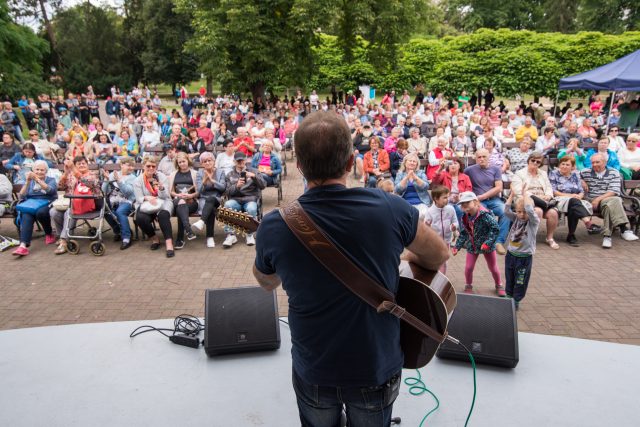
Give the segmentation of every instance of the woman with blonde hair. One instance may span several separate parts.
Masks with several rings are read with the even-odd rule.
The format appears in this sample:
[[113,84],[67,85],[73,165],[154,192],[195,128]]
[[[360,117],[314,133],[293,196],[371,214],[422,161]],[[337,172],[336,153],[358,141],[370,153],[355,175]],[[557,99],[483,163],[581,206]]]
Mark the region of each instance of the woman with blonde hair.
[[263,176],[268,186],[269,185],[275,185],[276,182],[279,176],[282,172],[282,164],[278,155],[273,152],[274,145],[273,140],[265,140],[262,144],[258,153],[255,154],[252,159],[251,166],[259,171]]
[[205,152],[200,155],[200,161],[202,168],[198,170],[196,181],[196,189],[199,195],[199,206],[201,213],[201,218],[191,226],[200,230],[206,226],[206,243],[207,247],[212,248],[216,246],[213,238],[216,212],[221,203],[221,199],[226,187],[224,180],[220,181],[217,178],[217,172],[215,166],[213,153]]
[[432,202],[428,192],[429,185],[425,172],[419,169],[420,161],[416,154],[407,154],[404,158],[395,179],[395,193],[404,199],[418,210],[420,215],[420,220],[424,220],[428,208]]

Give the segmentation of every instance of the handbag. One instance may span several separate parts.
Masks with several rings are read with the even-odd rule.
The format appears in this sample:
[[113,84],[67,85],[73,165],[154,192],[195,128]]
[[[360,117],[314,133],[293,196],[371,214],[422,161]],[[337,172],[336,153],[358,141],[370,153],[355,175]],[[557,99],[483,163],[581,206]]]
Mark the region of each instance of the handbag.
[[[446,339],[458,344],[455,338],[448,336],[447,331],[448,320],[456,304],[456,296],[455,291],[444,275],[434,272],[430,287],[412,278],[401,276],[397,297],[386,288],[378,283],[358,267],[327,238],[325,234],[306,213],[297,200],[286,207],[279,210],[282,218],[293,233],[308,251],[337,279],[348,289],[381,314],[388,313],[402,320],[400,327],[400,342],[404,357],[403,368],[414,369],[423,367],[430,361],[440,344]],[[414,266],[409,265],[411,272],[415,274]]]
[[154,204],[149,201],[145,201],[140,205],[139,210],[140,212],[151,215],[158,213],[162,208],[162,203],[158,199],[156,204]]
[[62,194],[58,194],[58,198],[52,203],[52,207],[58,211],[63,212],[67,211],[70,205],[70,199],[64,196],[66,195]]
[[[96,209],[96,203],[95,199],[91,198],[74,198],[71,202],[71,207],[72,205],[74,215],[79,215],[95,211]],[[76,185],[72,196],[91,196],[92,194],[91,190],[88,185],[81,181]]]
[[50,202],[48,199],[40,198],[30,198],[21,202],[16,205],[16,210],[21,213],[25,214],[29,214],[35,216],[38,210],[45,206],[48,206]]

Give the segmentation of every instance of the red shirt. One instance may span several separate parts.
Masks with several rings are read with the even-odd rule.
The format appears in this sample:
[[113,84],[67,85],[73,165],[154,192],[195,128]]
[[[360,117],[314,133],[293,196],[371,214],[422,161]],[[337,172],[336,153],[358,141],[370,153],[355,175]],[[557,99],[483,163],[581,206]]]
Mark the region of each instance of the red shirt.
[[203,139],[205,145],[210,145],[214,137],[214,135],[210,128],[204,127],[206,128],[197,128],[197,133],[199,138]]
[[[250,137],[247,136],[242,138],[238,137],[239,138],[234,139],[234,147],[236,147],[238,151],[240,151],[244,153],[248,157],[252,157],[255,152],[255,145],[253,141]],[[253,151],[249,150],[246,146],[241,146],[239,145],[243,142],[250,146],[253,150]]]

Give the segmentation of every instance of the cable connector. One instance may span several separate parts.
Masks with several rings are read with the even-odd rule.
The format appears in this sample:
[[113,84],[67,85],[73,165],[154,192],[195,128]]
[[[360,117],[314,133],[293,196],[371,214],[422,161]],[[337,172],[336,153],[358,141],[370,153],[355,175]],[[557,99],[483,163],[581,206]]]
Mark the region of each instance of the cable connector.
[[181,334],[170,335],[169,339],[172,343],[197,349],[200,345],[200,341],[199,338],[192,336]]

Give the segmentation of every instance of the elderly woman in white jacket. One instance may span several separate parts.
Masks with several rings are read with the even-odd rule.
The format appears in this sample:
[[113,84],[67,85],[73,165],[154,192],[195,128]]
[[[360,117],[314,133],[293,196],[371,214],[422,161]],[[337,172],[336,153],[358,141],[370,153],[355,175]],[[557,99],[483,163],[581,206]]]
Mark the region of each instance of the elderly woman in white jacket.
[[165,240],[166,252],[166,256],[170,258],[174,256],[174,249],[172,235],[172,228],[170,219],[173,206],[170,195],[168,179],[165,175],[157,171],[158,159],[148,155],[143,162],[143,172],[135,181],[133,185],[136,201],[135,200],[136,212],[135,219],[136,223],[142,230],[152,241],[150,248],[152,250],[156,250],[160,248],[160,242],[153,225],[153,221],[157,219]]
[[546,172],[540,169],[543,162],[543,156],[541,152],[532,152],[527,159],[527,166],[521,169],[514,174],[511,186],[511,190],[515,195],[522,194],[523,186],[526,186],[526,193],[533,199],[535,206],[535,210],[538,216],[546,219],[546,228],[547,232],[546,243],[553,249],[559,249],[559,245],[555,241],[553,236],[554,232],[558,225],[558,213],[553,202],[553,189]]

